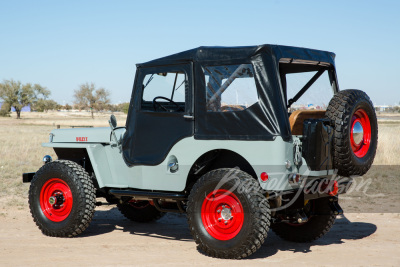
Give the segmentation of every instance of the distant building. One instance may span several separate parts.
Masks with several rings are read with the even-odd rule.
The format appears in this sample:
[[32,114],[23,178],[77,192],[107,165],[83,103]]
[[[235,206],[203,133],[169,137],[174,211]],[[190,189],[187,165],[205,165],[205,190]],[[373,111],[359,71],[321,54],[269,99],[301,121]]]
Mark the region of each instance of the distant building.
[[[23,107],[21,111],[22,112],[31,112],[31,108],[30,104],[28,105]],[[13,107],[11,107],[11,112],[15,112],[15,108]],[[0,102],[0,110],[3,104],[3,102]]]
[[380,111],[382,112],[386,111],[391,108],[390,106],[386,105],[375,105],[375,107],[376,111]]

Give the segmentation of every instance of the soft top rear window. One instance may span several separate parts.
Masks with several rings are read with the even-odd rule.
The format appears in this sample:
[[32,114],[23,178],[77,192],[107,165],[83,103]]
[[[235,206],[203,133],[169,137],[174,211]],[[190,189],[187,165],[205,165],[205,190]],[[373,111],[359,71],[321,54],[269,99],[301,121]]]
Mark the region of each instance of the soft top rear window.
[[335,81],[330,74],[331,69],[330,64],[323,62],[313,61],[297,60],[281,59],[279,66],[281,80],[283,85],[286,102],[290,112],[295,110],[304,109],[310,109],[325,110],[334,94]]

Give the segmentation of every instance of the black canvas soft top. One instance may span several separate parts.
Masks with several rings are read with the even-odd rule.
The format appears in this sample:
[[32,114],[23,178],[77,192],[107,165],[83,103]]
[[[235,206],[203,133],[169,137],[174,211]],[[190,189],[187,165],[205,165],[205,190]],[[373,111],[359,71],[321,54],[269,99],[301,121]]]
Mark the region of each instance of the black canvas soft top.
[[245,59],[250,58],[264,50],[266,50],[277,59],[299,60],[324,62],[329,64],[334,65],[335,53],[319,50],[304,48],[288,46],[264,44],[257,46],[222,47],[220,46],[203,46],[178,53],[143,63],[137,64],[137,67],[159,66],[160,65],[178,64],[188,62],[195,62],[206,63]]
[[[257,141],[272,141],[278,137],[285,141],[290,141],[292,136],[288,116],[285,75],[289,73],[317,71],[317,74],[328,71],[333,90],[338,90],[334,62],[335,54],[330,52],[296,47],[273,45],[261,45],[259,46],[227,47],[209,47],[203,46],[161,58],[137,65],[138,70],[126,124],[127,130],[124,137],[123,150],[125,161],[130,165],[140,164],[151,165],[159,164],[164,160],[172,146],[183,138],[194,136],[198,140],[234,140]],[[226,69],[230,65],[237,70],[244,66],[252,66],[246,69],[253,78],[258,97],[258,101],[244,109],[227,112],[220,110],[214,110],[208,106],[208,83],[205,77],[210,74],[210,68],[218,69],[217,73],[222,74],[221,69]],[[143,83],[146,73],[162,73],[171,69],[183,71],[188,75],[187,102],[186,115],[195,119],[189,122],[180,114],[168,114],[151,111],[141,110]],[[221,82],[224,77],[215,75],[212,82],[215,89],[223,86]],[[150,125],[165,125],[161,135],[157,135],[157,131],[152,131]],[[175,116],[175,122],[170,118],[168,123],[166,116]]]

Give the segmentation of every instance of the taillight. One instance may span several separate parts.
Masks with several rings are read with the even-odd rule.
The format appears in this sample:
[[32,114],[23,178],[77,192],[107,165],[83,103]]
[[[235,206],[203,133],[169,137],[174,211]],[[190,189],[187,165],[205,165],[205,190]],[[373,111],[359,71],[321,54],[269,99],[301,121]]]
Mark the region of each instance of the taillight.
[[260,179],[264,182],[266,182],[268,179],[269,178],[267,173],[266,172],[262,172],[260,176]]

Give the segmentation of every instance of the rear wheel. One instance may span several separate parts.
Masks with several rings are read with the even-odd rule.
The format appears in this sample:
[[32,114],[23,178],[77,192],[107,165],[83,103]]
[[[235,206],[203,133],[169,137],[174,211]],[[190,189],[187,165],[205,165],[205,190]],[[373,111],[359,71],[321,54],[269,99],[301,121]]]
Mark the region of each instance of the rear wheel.
[[137,222],[142,222],[142,223],[154,221],[159,219],[165,215],[165,213],[159,211],[152,205],[151,205],[149,201],[138,201],[132,200],[127,203],[122,204],[118,204],[117,206],[120,212],[127,218],[132,221]]
[[73,237],[83,232],[89,225],[94,213],[95,205],[95,189],[91,179],[88,174],[81,166],[74,162],[65,160],[60,160],[48,163],[41,167],[32,180],[29,192],[29,204],[32,216],[39,229],[46,235],[50,236],[65,237]]
[[377,121],[375,111],[371,101],[365,92],[358,90],[345,90],[337,93],[330,102],[325,115],[335,123],[335,128],[333,138],[333,146],[334,156],[333,154],[334,167],[338,170],[338,174],[342,176],[361,175],[365,174],[372,165],[376,152],[377,147],[378,131]]
[[303,212],[308,216],[309,220],[303,223],[288,223],[284,222],[273,224],[271,225],[271,229],[280,237],[288,241],[297,242],[311,242],[322,237],[324,235],[329,231],[335,222],[336,216],[331,209],[329,205],[329,198],[322,198],[309,201],[305,207],[304,206]]
[[270,221],[270,212],[268,203],[266,197],[261,194],[261,189],[258,183],[253,177],[242,171],[234,169],[219,169],[208,172],[199,179],[193,187],[189,196],[187,211],[188,223],[193,237],[199,248],[206,254],[213,257],[222,258],[244,258],[254,253],[265,241],[269,227]]

